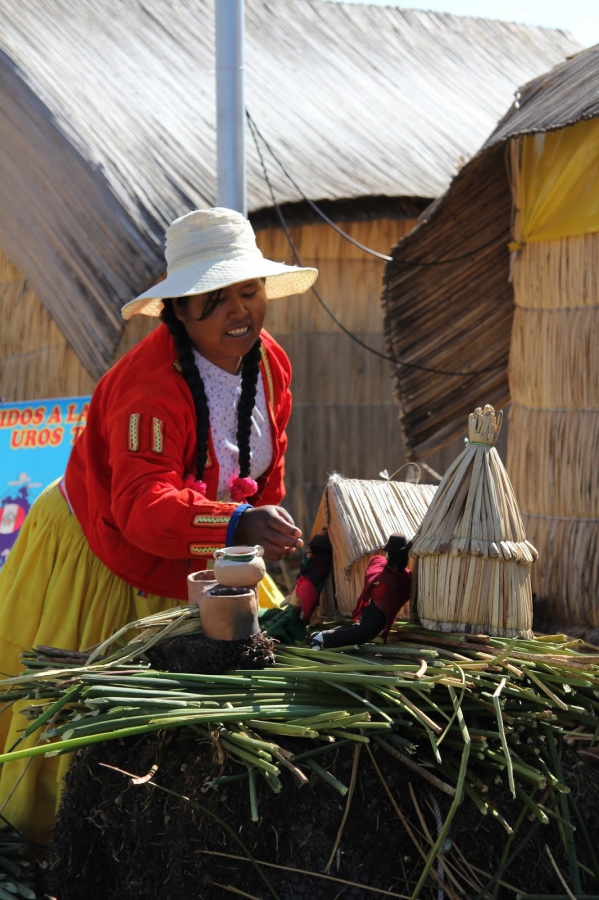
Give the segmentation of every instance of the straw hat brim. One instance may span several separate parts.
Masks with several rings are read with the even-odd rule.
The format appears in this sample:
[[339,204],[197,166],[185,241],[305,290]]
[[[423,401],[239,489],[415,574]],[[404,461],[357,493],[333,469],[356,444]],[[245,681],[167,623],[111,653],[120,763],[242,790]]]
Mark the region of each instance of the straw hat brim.
[[136,314],[158,317],[163,309],[162,299],[202,294],[221,289],[236,283],[256,278],[265,278],[266,299],[274,299],[302,293],[311,287],[317,278],[318,270],[314,268],[290,266],[263,258],[249,261],[245,255],[238,260],[232,259],[217,262],[199,272],[197,263],[186,267],[182,266],[169,273],[166,278],[123,306],[121,312],[126,321]]

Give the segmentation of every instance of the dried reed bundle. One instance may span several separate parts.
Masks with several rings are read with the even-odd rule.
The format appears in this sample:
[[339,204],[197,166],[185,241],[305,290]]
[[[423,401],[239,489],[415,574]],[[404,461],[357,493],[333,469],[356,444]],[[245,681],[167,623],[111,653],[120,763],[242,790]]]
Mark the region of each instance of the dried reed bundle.
[[502,413],[497,418],[491,405],[477,409],[469,418],[469,444],[446,473],[420,527],[413,544],[412,553],[418,560],[416,596],[418,618],[425,627],[435,630],[463,632],[479,632],[512,637],[532,637],[532,602],[530,567],[537,556],[535,548],[527,541],[522,520],[510,481],[494,446],[501,425]]
[[326,526],[333,548],[335,594],[338,610],[347,616],[351,613],[362,590],[366,568],[372,555],[380,551],[391,533],[402,533],[410,540],[419,526],[437,490],[436,486],[413,484],[395,481],[372,481],[349,479],[334,474],[329,480],[314,527],[315,532]]
[[599,438],[599,408],[583,410],[555,409],[529,409],[513,403],[510,413],[510,430],[514,429],[514,439],[510,441],[507,466],[517,491],[522,511],[528,514],[592,519],[599,514],[599,483],[596,467]]
[[517,263],[514,267],[512,279],[516,304],[535,309],[556,309],[599,306],[599,234],[586,234],[548,241],[528,243],[518,252]]
[[[537,515],[522,512],[530,540],[537,547],[542,564],[533,568],[532,577],[532,588],[536,596],[544,600],[543,618],[550,623],[562,623],[565,628],[578,625],[588,629],[599,628],[599,535],[599,519],[594,519],[558,517],[554,515]],[[597,638],[586,637],[597,644]]]
[[599,375],[596,346],[599,329],[599,234],[590,234],[527,244],[515,257],[513,267],[515,311],[510,358],[510,388],[514,402],[510,414],[510,435],[508,445],[508,468],[521,504],[527,529],[544,563],[532,575],[533,590],[545,606],[543,616],[552,622],[594,628],[599,625],[597,598],[599,591],[599,484],[596,461],[599,438]]
[[[0,333],[0,396],[9,401],[15,401],[48,397],[90,395],[96,382],[90,376],[58,327],[19,271],[5,254],[0,251],[0,317],[4,325]],[[139,316],[126,325],[114,358],[114,362],[159,324],[159,320]]]
[[570,309],[531,309],[515,306],[509,368],[512,400],[529,407],[581,409],[599,408],[599,368],[596,363],[599,328],[599,306]]
[[[325,224],[307,224],[290,229],[293,239],[304,265],[314,265],[319,269],[318,288],[327,303],[352,332],[381,334],[383,329],[380,296],[385,261],[364,254]],[[269,303],[266,326],[273,335],[333,332],[337,330],[333,322],[320,305],[306,295],[287,298],[284,303]],[[343,223],[342,229],[358,242],[387,255],[399,239],[409,232],[415,223],[415,219],[375,219],[368,221]],[[295,263],[282,228],[260,230],[257,234],[257,243],[264,255],[272,259]]]

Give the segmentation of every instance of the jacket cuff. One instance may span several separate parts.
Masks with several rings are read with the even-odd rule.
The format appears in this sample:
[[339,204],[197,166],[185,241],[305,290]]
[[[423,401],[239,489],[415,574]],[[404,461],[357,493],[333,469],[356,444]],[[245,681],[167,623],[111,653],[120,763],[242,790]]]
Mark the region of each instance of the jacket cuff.
[[227,529],[225,546],[229,547],[234,545],[235,532],[240,519],[244,512],[254,507],[250,504],[240,504],[233,513],[229,521]]

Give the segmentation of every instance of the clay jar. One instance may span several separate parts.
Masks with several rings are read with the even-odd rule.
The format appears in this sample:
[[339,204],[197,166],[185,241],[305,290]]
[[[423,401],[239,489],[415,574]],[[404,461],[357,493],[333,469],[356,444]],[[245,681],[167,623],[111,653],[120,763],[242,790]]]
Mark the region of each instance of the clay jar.
[[228,587],[253,587],[262,579],[266,571],[265,563],[262,558],[265,549],[259,545],[253,546],[238,546],[219,549],[214,552],[215,561],[213,574],[219,584]]
[[[199,601],[200,619],[203,633],[206,637],[220,641],[231,641],[245,639],[259,632],[258,613],[258,602],[254,589],[230,588],[238,593],[215,595],[211,592],[207,592]],[[217,587],[216,590],[224,590]]]
[[205,596],[211,589],[217,586],[213,571],[208,570],[204,570],[190,574],[187,579],[188,585],[188,601],[189,605],[201,606],[201,602]]
[[205,570],[188,575],[188,600],[191,605],[198,605],[202,630],[206,637],[220,641],[229,641],[245,639],[259,631],[258,614],[258,602],[256,592],[251,588],[222,588],[215,579],[212,571]]

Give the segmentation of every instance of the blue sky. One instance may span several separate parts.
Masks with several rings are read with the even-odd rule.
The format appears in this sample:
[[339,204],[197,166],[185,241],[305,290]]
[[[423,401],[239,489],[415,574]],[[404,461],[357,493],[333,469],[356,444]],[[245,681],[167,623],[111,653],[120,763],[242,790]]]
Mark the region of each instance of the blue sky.
[[396,2],[396,0],[344,0],[344,2],[366,2],[379,5],[395,6],[452,13],[457,15],[476,16],[557,28],[569,31],[585,48],[599,42],[599,0],[539,0],[471,0],[413,0],[405,2]]

